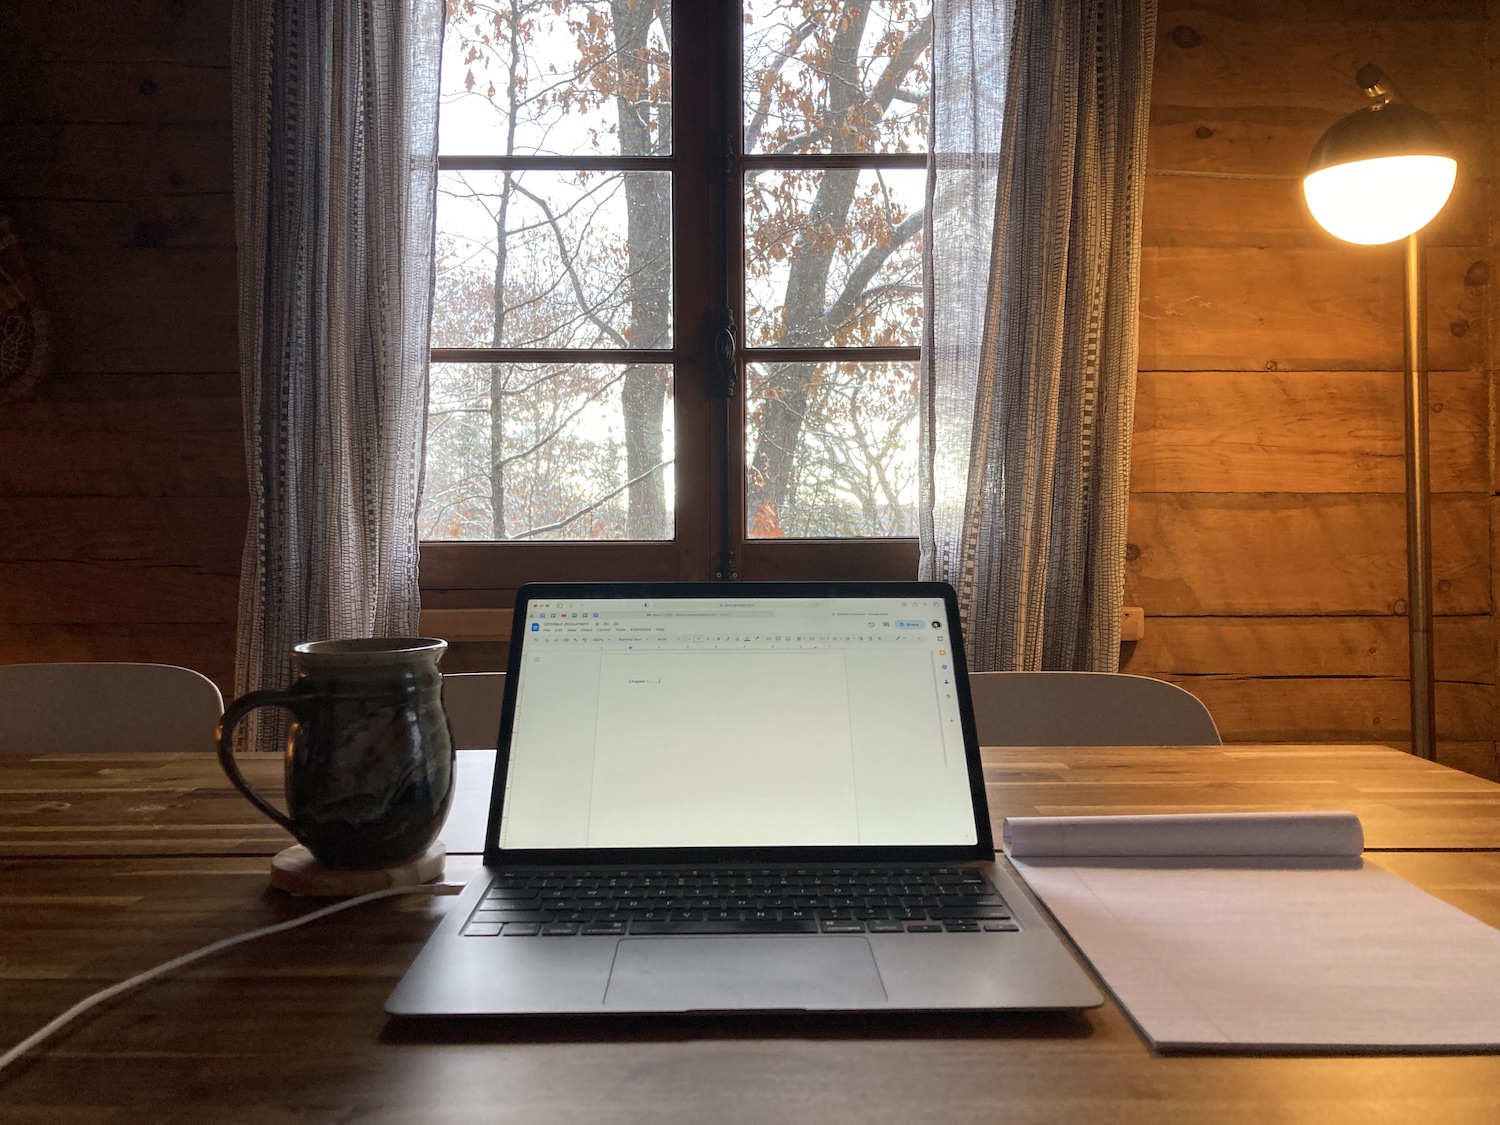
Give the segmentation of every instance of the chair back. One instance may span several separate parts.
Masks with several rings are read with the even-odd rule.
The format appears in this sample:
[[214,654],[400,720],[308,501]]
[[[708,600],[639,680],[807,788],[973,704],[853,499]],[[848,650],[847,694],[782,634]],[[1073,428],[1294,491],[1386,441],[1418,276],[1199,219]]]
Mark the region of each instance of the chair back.
[[1000,746],[1221,745],[1221,739],[1208,709],[1192,694],[1170,683],[1146,677],[1113,673],[1073,672],[980,672],[969,675],[980,744]]
[[0,665],[0,754],[49,754],[75,752],[201,751],[213,753],[215,730],[223,711],[223,699],[215,683],[194,670],[170,665],[138,663],[86,662]]
[[442,678],[444,708],[454,737],[455,749],[496,749],[505,681],[503,672],[447,673]]

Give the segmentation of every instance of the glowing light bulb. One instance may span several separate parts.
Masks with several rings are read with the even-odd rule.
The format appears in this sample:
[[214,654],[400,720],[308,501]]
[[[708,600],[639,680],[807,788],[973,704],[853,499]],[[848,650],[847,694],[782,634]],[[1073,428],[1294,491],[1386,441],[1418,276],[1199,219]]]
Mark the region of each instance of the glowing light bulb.
[[1453,190],[1457,165],[1453,159],[1441,156],[1410,155],[1365,159],[1328,167],[1308,175],[1303,182],[1305,199],[1315,219],[1329,232],[1346,241],[1363,244],[1380,244],[1402,239],[1422,228],[1440,212]]

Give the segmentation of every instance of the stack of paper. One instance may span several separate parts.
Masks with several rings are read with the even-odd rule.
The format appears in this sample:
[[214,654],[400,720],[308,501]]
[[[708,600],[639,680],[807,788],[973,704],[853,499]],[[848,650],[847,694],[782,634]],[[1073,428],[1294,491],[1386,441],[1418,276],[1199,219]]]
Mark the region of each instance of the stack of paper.
[[1005,851],[1152,1044],[1162,1048],[1354,1049],[1500,1049],[1500,932],[1360,858],[1363,834],[1353,813],[1011,819],[1004,823]]

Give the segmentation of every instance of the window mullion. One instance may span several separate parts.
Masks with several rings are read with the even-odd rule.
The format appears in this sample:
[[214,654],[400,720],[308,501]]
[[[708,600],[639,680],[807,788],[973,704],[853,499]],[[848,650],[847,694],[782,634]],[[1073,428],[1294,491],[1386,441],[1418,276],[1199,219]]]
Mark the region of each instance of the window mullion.
[[718,5],[723,23],[717,42],[722,44],[721,76],[717,93],[720,207],[714,245],[720,270],[718,328],[715,337],[715,374],[720,401],[720,432],[715,469],[718,481],[717,545],[711,573],[716,580],[732,580],[740,578],[740,548],[743,537],[744,393],[744,368],[741,354],[745,321],[743,274],[743,216],[741,206],[743,170],[743,106],[742,41],[743,25],[739,3]]

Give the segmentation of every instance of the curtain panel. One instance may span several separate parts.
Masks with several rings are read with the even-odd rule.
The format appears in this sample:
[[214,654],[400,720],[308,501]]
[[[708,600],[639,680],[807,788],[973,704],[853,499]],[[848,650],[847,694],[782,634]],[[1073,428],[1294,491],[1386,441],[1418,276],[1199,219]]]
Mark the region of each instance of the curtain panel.
[[959,592],[971,667],[977,670],[1117,670],[1135,378],[1140,224],[1155,25],[1153,0],[936,0],[933,116],[926,224],[927,288],[921,395],[921,576],[951,582]]
[[[235,692],[286,686],[291,676],[290,646],[303,640],[416,633],[419,607],[416,524],[425,432],[429,319],[432,293],[439,57],[444,15],[443,0],[235,0],[232,59],[241,380],[251,506],[242,564]],[[277,749],[280,735],[271,715],[247,741],[257,749]]]

